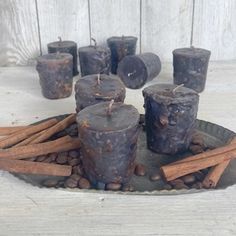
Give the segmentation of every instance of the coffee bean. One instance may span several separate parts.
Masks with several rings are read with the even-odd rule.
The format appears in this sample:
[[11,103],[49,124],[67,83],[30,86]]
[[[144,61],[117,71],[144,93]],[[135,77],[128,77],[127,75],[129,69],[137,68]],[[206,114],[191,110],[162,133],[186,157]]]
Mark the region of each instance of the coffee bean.
[[75,166],[79,164],[80,164],[80,159],[76,158],[72,158],[71,160],[68,160],[69,165],[71,166]]
[[154,173],[150,176],[150,180],[153,181],[157,181],[161,179],[161,177],[159,173]]
[[52,161],[55,161],[58,155],[57,153],[53,153],[49,154],[49,157],[51,157]]
[[177,184],[173,187],[177,190],[184,189],[189,189],[189,187],[183,183],[178,183],[180,184]]
[[25,159],[28,161],[32,161],[32,162],[37,160],[37,157],[33,157]]
[[193,135],[191,142],[192,144],[201,146],[203,149],[205,147],[204,142],[203,136],[200,134],[195,134],[197,135]]
[[90,183],[87,179],[83,178],[82,177],[79,181],[79,188],[84,189],[90,189],[91,188],[91,184]]
[[79,175],[83,176],[84,172],[81,166],[79,165],[75,166],[72,167],[72,172]]
[[190,187],[197,189],[202,189],[203,188],[203,184],[201,182],[197,182]]
[[116,191],[120,190],[121,186],[121,184],[117,183],[110,183],[106,185],[106,189],[109,190]]
[[146,174],[146,167],[142,164],[136,164],[135,169],[134,173],[135,171],[135,175],[140,176],[145,176]]
[[69,178],[65,181],[64,185],[65,183],[65,187],[74,188],[76,188],[78,184],[78,181],[77,181],[72,178]]
[[57,158],[56,161],[58,164],[66,164],[67,162],[67,153],[63,152],[61,153],[59,153]]
[[38,162],[42,162],[48,157],[45,155],[41,155],[43,156],[38,156],[36,161]]
[[172,188],[172,186],[168,184],[166,184],[162,187],[166,190],[171,190]]
[[193,175],[195,176],[196,180],[201,181],[199,182],[203,181],[203,180],[205,176],[201,171],[196,171],[198,172],[194,172]]
[[44,185],[46,187],[56,187],[58,183],[58,180],[52,179],[48,179],[44,181],[43,181],[42,185]]
[[47,163],[51,163],[52,161],[51,157],[50,156],[48,157],[42,162]]
[[168,182],[170,183],[170,184],[175,187],[177,185],[185,184],[183,183],[185,182],[181,179],[176,179]]
[[70,178],[75,180],[75,182],[76,180],[78,184],[79,181],[82,177],[81,176],[76,174],[72,174],[70,177]]
[[125,191],[126,193],[126,191],[130,192],[134,191],[134,187],[130,185],[125,185],[122,187],[122,191]]
[[79,155],[79,151],[73,150],[72,150],[68,152],[68,155],[73,158],[77,158],[81,155]]
[[191,145],[190,144],[189,149],[191,152],[191,153],[195,155],[196,154],[198,154],[204,152],[204,149],[199,145]]
[[191,184],[196,181],[196,177],[192,174],[191,175],[187,175],[182,177],[181,179],[183,180],[185,184]]

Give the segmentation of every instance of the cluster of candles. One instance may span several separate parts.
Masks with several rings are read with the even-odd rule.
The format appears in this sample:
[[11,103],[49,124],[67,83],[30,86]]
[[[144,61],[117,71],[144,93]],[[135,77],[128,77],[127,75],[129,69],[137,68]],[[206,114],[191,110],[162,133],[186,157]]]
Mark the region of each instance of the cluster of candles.
[[[112,37],[107,40],[108,47],[98,46],[93,38],[94,45],[79,48],[79,54],[81,78],[76,82],[75,89],[76,108],[78,129],[81,142],[81,151],[84,170],[90,181],[98,188],[103,188],[105,184],[114,183],[124,184],[129,181],[134,171],[139,127],[139,114],[135,106],[123,104],[126,92],[125,87],[134,89],[141,88],[146,82],[151,80],[161,72],[161,62],[158,56],[152,53],[143,53],[135,56],[137,37],[123,36],[121,37]],[[174,84],[158,84],[147,87],[143,90],[147,141],[147,147],[154,152],[168,154],[174,154],[186,151],[190,143],[194,131],[199,99],[198,93],[204,90],[210,53],[208,50],[191,47],[173,50]],[[37,68],[43,95],[48,98],[54,99],[71,96],[73,76],[78,74],[77,63],[77,46],[75,42],[65,41],[61,40],[48,44],[48,54],[38,58]],[[119,76],[109,76],[110,72]]]

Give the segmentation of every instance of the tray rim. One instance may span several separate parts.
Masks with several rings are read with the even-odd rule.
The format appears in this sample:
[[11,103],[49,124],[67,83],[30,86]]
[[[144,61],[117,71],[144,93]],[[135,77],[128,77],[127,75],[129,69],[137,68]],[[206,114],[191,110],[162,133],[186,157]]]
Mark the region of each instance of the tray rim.
[[[170,196],[188,194],[201,193],[215,191],[224,190],[231,187],[236,185],[236,183],[225,187],[214,189],[185,189],[175,190],[177,189],[165,190],[142,191],[131,191],[133,192],[125,191],[115,191],[107,190],[85,189],[74,188],[52,187],[47,187],[42,185],[38,185],[30,181],[30,178],[28,179],[23,178],[28,175],[8,172],[12,175],[17,179],[25,182],[33,187],[41,189],[46,189],[57,190],[76,193],[89,193],[94,194],[92,193],[105,194],[112,194],[138,196]],[[207,126],[215,126],[219,129],[223,129],[225,133],[228,133],[229,139],[235,137],[236,137],[236,133],[235,132],[224,127],[220,125],[207,121],[199,119],[197,119],[198,126],[200,129],[201,125],[201,124],[205,124]],[[71,114],[63,114],[65,115],[60,115],[44,119],[45,120],[53,118],[57,118],[63,116],[67,116]],[[44,120],[37,122],[38,123],[43,121]],[[32,124],[33,125],[37,123]]]

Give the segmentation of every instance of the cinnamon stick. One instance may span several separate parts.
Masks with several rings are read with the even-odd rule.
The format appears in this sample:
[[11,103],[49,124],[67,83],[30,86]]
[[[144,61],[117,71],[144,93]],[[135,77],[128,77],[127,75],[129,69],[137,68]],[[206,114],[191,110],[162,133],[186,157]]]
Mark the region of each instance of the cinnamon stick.
[[28,138],[20,142],[12,147],[13,148],[21,146],[26,146],[24,145],[32,144],[33,139],[34,140],[43,134],[46,130],[44,130],[40,132],[35,134]]
[[44,141],[48,139],[53,135],[63,130],[76,121],[76,115],[74,114],[72,114],[70,115],[64,119],[48,129],[40,135],[30,142],[33,144],[39,143]]
[[80,147],[80,143],[78,139],[79,138],[71,138],[70,136],[66,136],[61,138],[54,141],[45,142],[40,144],[33,144],[25,146],[0,150],[0,159],[23,159],[37,156],[49,154],[49,153],[60,152],[68,151],[74,149],[76,149]]
[[2,170],[11,172],[15,173],[28,174],[47,175],[52,176],[69,176],[71,175],[72,167],[70,166],[63,165],[53,164],[38,162],[33,162],[20,160],[16,160],[0,159],[0,169]]
[[227,167],[229,165],[230,161],[231,160],[227,160],[211,168],[210,170],[204,179],[202,183],[205,188],[215,188],[220,178]]
[[[195,155],[196,159],[179,163],[172,163],[172,164],[161,167],[161,170],[163,174],[167,181],[170,181],[185,175],[210,167],[215,166],[225,161],[230,160],[234,158],[236,158],[236,148],[233,150],[229,151],[225,153],[221,153],[214,155],[210,155],[203,158],[198,159],[198,157],[203,154]],[[216,150],[218,149],[213,149]]]
[[[227,160],[211,168],[207,175],[206,176],[203,181],[203,186],[206,188],[215,188],[218,183],[218,182],[225,170],[228,166],[230,162],[230,160]],[[236,143],[236,137],[234,137],[231,141],[230,143]]]
[[26,128],[28,126],[13,126],[11,127],[0,127],[0,136],[5,136],[10,135],[18,131],[20,131]]
[[226,152],[231,151],[235,149],[236,149],[236,142],[230,142],[232,143],[228,144],[225,146],[213,149],[213,150],[208,151],[195,155],[191,156],[175,162],[170,164],[170,165],[173,164],[181,163],[190,161],[197,160],[211,156],[217,155],[219,154],[228,153]]
[[31,136],[31,135],[41,131],[50,127],[54,125],[58,122],[57,119],[51,119],[49,120],[44,122],[37,125],[34,125],[30,126],[21,132],[22,131],[18,131],[17,134],[14,134],[14,133],[7,137],[7,138],[0,140],[0,148],[5,148],[13,145]]

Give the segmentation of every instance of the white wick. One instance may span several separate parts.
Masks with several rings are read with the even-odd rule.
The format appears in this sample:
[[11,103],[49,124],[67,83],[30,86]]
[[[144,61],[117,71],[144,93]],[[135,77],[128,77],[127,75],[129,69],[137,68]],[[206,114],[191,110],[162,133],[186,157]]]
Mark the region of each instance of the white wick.
[[134,71],[130,73],[129,72],[127,76],[129,77],[137,72],[136,71],[135,69]]

